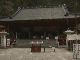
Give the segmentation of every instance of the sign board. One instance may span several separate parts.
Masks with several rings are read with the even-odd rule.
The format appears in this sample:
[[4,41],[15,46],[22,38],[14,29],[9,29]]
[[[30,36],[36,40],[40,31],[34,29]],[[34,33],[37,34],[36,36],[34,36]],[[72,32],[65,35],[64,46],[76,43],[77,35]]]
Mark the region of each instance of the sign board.
[[7,39],[7,46],[10,46],[10,39]]
[[75,55],[79,55],[80,51],[80,44],[73,44],[73,54]]

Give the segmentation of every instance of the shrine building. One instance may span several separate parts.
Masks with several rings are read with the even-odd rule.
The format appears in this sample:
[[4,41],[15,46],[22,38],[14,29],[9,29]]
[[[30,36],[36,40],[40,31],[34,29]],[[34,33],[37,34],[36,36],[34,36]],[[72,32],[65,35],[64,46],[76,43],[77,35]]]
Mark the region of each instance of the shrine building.
[[46,39],[44,38],[49,37],[50,39],[54,39],[55,36],[62,34],[63,35],[64,33],[63,32],[65,31],[69,28],[72,30],[76,29],[73,27],[77,26],[75,25],[80,23],[80,16],[78,15],[75,16],[75,14],[70,14],[70,13],[67,8],[67,7],[63,5],[58,5],[60,6],[56,5],[58,6],[35,6],[33,7],[29,6],[21,8],[19,7],[15,13],[7,18],[0,19],[0,25],[5,27],[1,28],[0,27],[0,31],[4,30],[8,32],[9,34],[10,32],[9,36],[10,38],[15,37],[17,37],[19,39]]

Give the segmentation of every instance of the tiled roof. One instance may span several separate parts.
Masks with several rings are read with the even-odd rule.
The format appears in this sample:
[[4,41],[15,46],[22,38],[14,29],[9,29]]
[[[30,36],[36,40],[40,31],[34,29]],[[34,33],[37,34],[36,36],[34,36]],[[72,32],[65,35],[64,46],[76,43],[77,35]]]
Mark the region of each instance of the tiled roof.
[[[33,9],[29,8],[31,9],[28,8],[24,9],[24,8],[19,11],[15,16],[12,16],[12,19],[7,18],[5,19],[1,19],[4,20],[8,20],[12,21],[17,20],[35,20],[48,19],[57,19],[70,18],[75,18],[75,16],[73,15],[69,15],[67,16],[64,14],[69,13],[66,8],[63,7],[65,6],[58,6],[58,7],[44,8],[31,8]],[[65,15],[65,16],[64,17],[64,15]],[[77,17],[78,17],[78,16],[77,15]]]

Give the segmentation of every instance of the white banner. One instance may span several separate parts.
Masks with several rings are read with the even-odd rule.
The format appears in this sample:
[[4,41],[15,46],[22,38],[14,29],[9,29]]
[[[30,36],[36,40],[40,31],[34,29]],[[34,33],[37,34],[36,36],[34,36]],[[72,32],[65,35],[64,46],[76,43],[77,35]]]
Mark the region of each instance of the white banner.
[[10,46],[10,39],[7,39],[7,46]]

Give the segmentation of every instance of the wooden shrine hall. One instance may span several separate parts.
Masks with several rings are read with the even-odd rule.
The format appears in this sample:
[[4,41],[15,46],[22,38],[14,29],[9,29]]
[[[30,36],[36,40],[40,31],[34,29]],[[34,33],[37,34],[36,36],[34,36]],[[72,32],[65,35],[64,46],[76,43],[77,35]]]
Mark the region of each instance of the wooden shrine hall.
[[74,28],[76,25],[76,21],[78,25],[80,22],[80,18],[79,14],[78,17],[76,14],[76,18],[75,20],[75,15],[71,14],[69,14],[69,12],[64,5],[60,5],[62,6],[41,6],[29,7],[25,7],[21,8],[19,7],[15,13],[9,17],[7,18],[0,19],[0,25],[4,26],[6,27],[0,28],[1,31],[4,30],[10,33],[9,36],[10,38],[18,36],[16,37],[19,39],[45,39],[47,37],[51,38],[49,39],[54,39],[55,36],[63,34],[61,35],[65,35],[64,34],[63,32],[67,30],[67,28],[70,28],[72,30],[76,29]]

